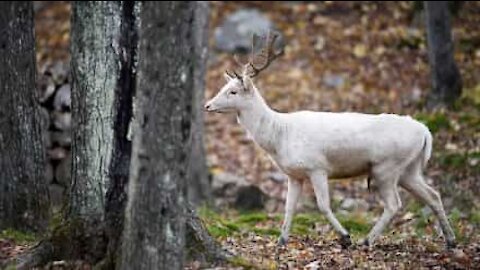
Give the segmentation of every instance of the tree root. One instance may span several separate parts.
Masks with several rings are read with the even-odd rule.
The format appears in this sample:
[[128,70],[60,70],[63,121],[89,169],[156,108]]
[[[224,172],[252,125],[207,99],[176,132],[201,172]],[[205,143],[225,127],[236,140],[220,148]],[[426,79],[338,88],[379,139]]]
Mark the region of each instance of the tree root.
[[206,261],[213,262],[218,262],[227,261],[234,257],[232,254],[222,248],[212,237],[208,232],[202,221],[198,216],[191,205],[187,203],[186,206],[186,211],[187,215],[186,218],[187,232],[186,236],[187,240],[187,249],[190,255],[194,257],[203,257]]
[[[112,263],[112,254],[108,253],[106,248],[108,239],[105,236],[105,228],[95,219],[89,222],[74,220],[60,224],[46,239],[41,241],[31,249],[7,261],[5,265],[0,265],[2,269],[29,269],[42,266],[51,261],[66,259],[81,259],[96,265],[96,269],[111,269],[115,262]],[[186,206],[187,248],[190,255],[195,258],[213,263],[223,262],[228,261],[233,258],[232,254],[222,248],[208,233],[202,221],[196,214],[193,207],[187,203]],[[116,241],[120,245],[121,241]]]
[[13,258],[6,262],[6,265],[2,266],[2,269],[11,269],[26,270],[31,269],[35,267],[43,265],[53,260],[54,256],[54,245],[48,240],[42,240],[38,244],[28,251],[17,256]]

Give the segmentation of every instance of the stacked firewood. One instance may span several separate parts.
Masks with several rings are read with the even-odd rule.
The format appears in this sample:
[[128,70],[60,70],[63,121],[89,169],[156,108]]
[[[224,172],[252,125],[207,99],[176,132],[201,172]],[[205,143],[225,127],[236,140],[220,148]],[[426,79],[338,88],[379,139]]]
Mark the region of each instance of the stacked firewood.
[[59,62],[45,65],[38,70],[37,79],[37,85],[38,97],[41,107],[43,137],[47,155],[46,176],[49,186],[51,199],[53,208],[58,210],[61,206],[70,185],[71,151],[71,128],[72,124],[71,109],[71,83],[68,62]]

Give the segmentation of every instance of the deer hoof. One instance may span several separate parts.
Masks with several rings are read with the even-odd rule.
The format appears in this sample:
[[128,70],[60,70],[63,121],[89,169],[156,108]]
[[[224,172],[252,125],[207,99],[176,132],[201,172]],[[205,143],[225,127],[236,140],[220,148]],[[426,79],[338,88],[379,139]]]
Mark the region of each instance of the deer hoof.
[[352,241],[351,240],[350,235],[346,234],[348,235],[342,235],[340,239],[340,243],[343,249],[347,248],[352,245]]

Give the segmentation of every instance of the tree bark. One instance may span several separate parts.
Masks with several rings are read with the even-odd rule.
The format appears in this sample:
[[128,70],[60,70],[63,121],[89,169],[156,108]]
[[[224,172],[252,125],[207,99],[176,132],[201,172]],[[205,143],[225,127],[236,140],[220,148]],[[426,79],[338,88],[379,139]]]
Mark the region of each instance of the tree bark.
[[425,1],[427,35],[429,50],[429,59],[431,70],[431,78],[432,88],[428,98],[427,108],[443,107],[452,105],[457,98],[461,95],[462,89],[462,82],[460,73],[454,59],[454,47],[452,42],[450,16],[448,6],[448,1]]
[[187,191],[189,202],[198,207],[201,203],[210,203],[212,194],[211,189],[206,161],[203,137],[204,129],[204,116],[203,107],[204,101],[206,68],[208,55],[208,43],[209,3],[206,1],[196,1],[195,6],[196,4],[193,24],[195,41],[194,40],[195,63],[193,87],[194,91],[193,95],[192,128],[191,134],[192,138],[192,147],[189,162],[189,166],[187,175],[188,187]]
[[16,258],[15,263],[18,269],[29,269],[56,259],[82,259],[94,264],[100,262],[103,268],[113,269],[115,266],[117,249],[123,226],[126,193],[125,189],[128,180],[131,149],[131,143],[127,138],[128,127],[132,116],[132,102],[135,86],[135,55],[137,47],[137,29],[135,2],[83,2],[79,1],[72,4],[72,27],[71,31],[72,103],[73,130],[72,143],[72,183],[70,193],[70,200],[62,222],[56,226],[50,236],[24,255]]
[[[139,3],[127,2],[73,2],[71,43],[73,88],[72,97],[73,129],[71,198],[63,222],[55,227],[51,235],[28,252],[18,257],[11,263],[19,269],[28,269],[55,260],[82,259],[96,265],[97,269],[116,269],[120,267],[131,269],[128,265],[148,265],[156,269],[161,264],[167,269],[181,268],[185,233],[186,226],[194,252],[201,252],[209,260],[221,260],[228,256],[208,234],[203,225],[186,201],[185,185],[191,138],[190,129],[192,119],[193,77],[195,65],[192,27],[194,2],[147,2],[143,8]],[[136,82],[136,65],[137,33],[140,9],[143,13],[144,26],[141,59],[143,74],[140,82]],[[128,139],[128,132],[133,113],[133,95],[139,95],[134,132],[135,148]],[[133,179],[129,189],[129,215],[125,218],[128,179]],[[125,244],[120,242],[122,230],[127,240]],[[141,91],[135,94],[137,85]]]
[[2,94],[0,101],[0,229],[13,228],[21,230],[38,231],[44,230],[48,222],[49,212],[49,203],[48,188],[45,178],[46,161],[41,129],[41,118],[35,88],[35,75],[36,71],[35,58],[35,44],[33,28],[33,6],[31,0],[22,2],[0,2],[0,90]]
[[128,181],[131,144],[127,137],[128,126],[132,116],[132,102],[135,85],[134,61],[137,44],[137,34],[134,2],[80,2],[74,2],[72,17],[72,36],[71,40],[73,91],[72,97],[74,128],[72,144],[73,170],[69,210],[66,219],[81,225],[78,235],[89,240],[86,250],[74,246],[73,251],[83,251],[72,257],[83,257],[95,262],[104,258],[108,246],[108,252],[112,257],[109,263],[114,263],[114,258],[123,226],[123,215],[126,202],[125,187]]
[[193,30],[194,2],[169,2],[144,2],[141,14],[141,22],[139,54],[139,68],[137,89],[138,109],[135,119],[134,139],[133,143],[129,189],[129,197],[126,214],[121,269],[182,269],[184,257],[186,213],[185,181],[187,173],[187,164],[191,147],[189,141],[191,132],[194,65],[194,35]]

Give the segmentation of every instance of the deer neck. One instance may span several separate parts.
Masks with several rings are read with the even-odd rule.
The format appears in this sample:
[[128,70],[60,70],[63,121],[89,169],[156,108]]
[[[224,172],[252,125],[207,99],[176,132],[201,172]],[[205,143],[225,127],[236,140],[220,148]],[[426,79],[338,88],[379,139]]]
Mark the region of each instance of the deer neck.
[[278,141],[282,132],[282,126],[279,118],[279,114],[273,110],[268,106],[263,98],[255,88],[254,99],[250,107],[247,109],[242,110],[237,113],[237,118],[240,124],[246,129],[249,134],[257,144],[271,154],[276,154],[276,148],[279,144]]

